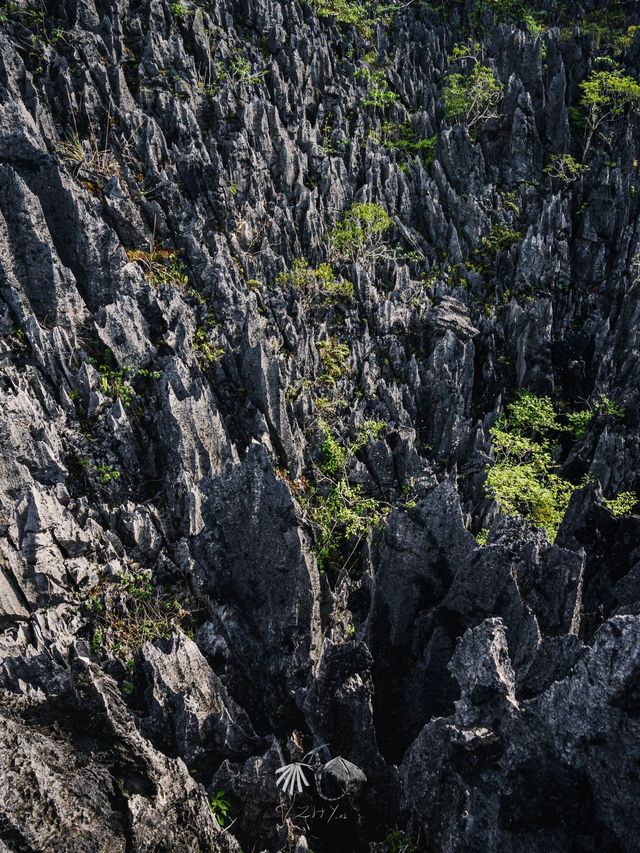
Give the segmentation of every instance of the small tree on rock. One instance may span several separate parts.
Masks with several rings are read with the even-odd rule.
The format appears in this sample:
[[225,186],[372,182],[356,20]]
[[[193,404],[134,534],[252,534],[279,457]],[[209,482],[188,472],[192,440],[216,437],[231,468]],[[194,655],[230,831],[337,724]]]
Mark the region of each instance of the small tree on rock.
[[594,71],[581,83],[582,96],[580,102],[585,112],[586,130],[583,160],[589,149],[596,133],[607,140],[606,128],[611,122],[620,117],[629,109],[636,110],[640,107],[640,85],[633,78],[626,74],[617,65],[607,69]]
[[476,44],[464,46],[455,46],[449,61],[462,61],[466,65],[471,64],[470,71],[450,73],[446,80],[443,93],[445,114],[450,121],[465,123],[470,130],[480,123],[499,116],[499,105],[503,95],[503,87],[496,78],[493,69],[482,63],[480,56],[480,46]]
[[389,250],[385,241],[385,234],[394,224],[391,218],[381,205],[372,203],[354,203],[334,227],[329,236],[330,249],[333,255],[339,260],[362,261],[372,263],[381,258],[389,256]]

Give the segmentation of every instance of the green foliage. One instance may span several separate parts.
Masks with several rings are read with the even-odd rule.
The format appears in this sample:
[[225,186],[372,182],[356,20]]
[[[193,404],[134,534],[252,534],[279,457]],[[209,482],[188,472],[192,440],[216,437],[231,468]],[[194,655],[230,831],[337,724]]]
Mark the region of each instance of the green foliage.
[[345,449],[341,446],[330,432],[326,430],[324,424],[320,424],[325,431],[325,437],[322,446],[322,461],[319,467],[322,472],[328,475],[335,475],[342,471],[346,465],[347,453]]
[[447,77],[443,92],[445,115],[449,121],[466,123],[470,130],[480,123],[499,115],[498,107],[503,95],[503,86],[498,82],[492,69],[481,62],[479,58],[479,44],[455,46],[449,60],[472,66],[468,71],[450,73]]
[[324,421],[320,421],[320,427],[324,434],[322,449],[323,459],[319,467],[324,474],[335,475],[344,470],[348,462],[357,452],[365,447],[371,442],[377,440],[387,425],[382,421],[369,419],[364,421],[359,429],[356,439],[345,448],[337,441]]
[[171,5],[171,11],[175,17],[181,20],[185,19],[189,11],[184,3],[180,2],[173,2]]
[[385,845],[386,853],[415,853],[416,849],[415,842],[405,832],[398,830],[394,830],[389,832],[385,838]]
[[603,499],[603,502],[613,515],[617,517],[630,514],[639,501],[638,495],[634,492],[630,491],[623,491],[617,495],[615,499]]
[[551,154],[549,165],[543,171],[554,179],[559,181],[566,186],[568,186],[580,177],[584,172],[589,170],[589,167],[579,162],[569,154]]
[[540,13],[534,11],[522,0],[484,0],[480,5],[485,5],[493,10],[496,16],[499,21],[511,21],[525,26],[533,36],[539,35],[544,32],[544,27],[540,19]]
[[282,287],[293,287],[301,292],[303,303],[308,306],[313,304],[328,305],[351,300],[354,295],[354,287],[352,283],[336,276],[328,263],[321,264],[316,268],[311,268],[308,262],[304,259],[295,259],[293,272],[279,273],[275,283]]
[[566,416],[568,427],[568,431],[572,432],[577,438],[584,436],[593,418],[598,414],[605,415],[620,419],[624,417],[625,413],[624,409],[616,404],[609,397],[601,395],[596,399],[595,403],[585,410],[568,413]]
[[383,122],[380,133],[372,132],[370,137],[392,151],[398,151],[408,156],[419,156],[425,166],[431,166],[435,160],[437,140],[437,135],[426,138],[417,138],[411,122],[398,123],[390,122]]
[[154,286],[167,285],[187,287],[189,283],[189,278],[187,270],[178,250],[153,249],[149,251],[132,249],[125,251],[129,261],[138,264],[143,270],[147,281]]
[[218,790],[214,795],[209,802],[209,805],[214,818],[220,827],[224,827],[225,824],[228,818],[228,813],[230,809],[230,804],[226,796],[226,792],[223,790]]
[[354,203],[330,232],[329,243],[332,254],[338,259],[343,260],[372,262],[389,254],[384,239],[384,235],[394,224],[391,218],[381,205],[373,203]]
[[100,365],[98,369],[100,374],[99,386],[102,393],[112,398],[121,400],[123,406],[127,409],[131,408],[134,399],[136,395],[131,383],[131,379],[132,371],[128,368],[115,369],[105,365]]
[[98,655],[101,653],[104,641],[104,632],[101,628],[97,628],[92,632],[91,643],[91,647],[94,654]]
[[316,555],[319,567],[324,571],[338,568],[342,553],[340,545],[344,542],[355,539],[359,541],[375,526],[381,523],[386,513],[378,500],[363,495],[362,487],[358,485],[351,485],[344,476],[335,485],[324,500],[318,499],[314,505],[311,515],[311,520],[317,531]]
[[371,106],[375,108],[384,109],[392,105],[396,102],[396,95],[389,87],[385,71],[381,69],[372,69],[366,65],[356,72],[356,76],[362,77],[367,83],[367,95],[361,100],[364,105]]
[[566,415],[569,430],[577,438],[583,437],[586,433],[589,425],[593,418],[594,414],[592,410],[587,409],[581,411],[571,412]]
[[187,626],[189,614],[178,600],[169,593],[159,588],[154,588],[150,573],[143,570],[125,572],[120,578],[105,580],[91,594],[86,603],[92,626],[92,645],[94,653],[118,657],[127,665],[131,662],[136,650],[145,642],[161,637],[167,637],[180,627]]
[[522,390],[509,408],[509,426],[511,432],[521,435],[536,433],[542,436],[550,431],[558,431],[560,427],[552,401],[547,397],[539,397],[526,390]]
[[220,62],[216,64],[216,73],[219,83],[254,85],[258,83],[266,75],[267,71],[265,70],[254,71],[250,62],[242,52],[238,52],[224,63]]
[[104,464],[102,465],[95,465],[94,470],[100,483],[105,484],[118,480],[121,475],[118,469],[111,465]]
[[372,528],[382,523],[389,509],[375,498],[364,495],[361,485],[352,485],[349,481],[348,469],[356,454],[370,442],[377,439],[385,428],[384,421],[367,420],[362,423],[354,440],[343,445],[338,441],[324,421],[319,422],[324,435],[322,447],[322,457],[318,470],[320,477],[319,487],[312,488],[306,497],[301,497],[301,502],[305,508],[307,517],[314,531],[315,544],[314,551],[321,571],[339,572],[348,562],[360,542]]
[[390,5],[374,4],[359,2],[355,0],[311,0],[319,17],[334,17],[337,22],[348,25],[353,25],[361,36],[370,41],[375,33],[376,24],[386,24],[391,21],[396,11],[395,7]]
[[486,545],[488,541],[489,529],[487,528],[483,528],[475,535],[476,542],[480,545]]
[[597,401],[597,407],[600,412],[618,419],[624,418],[625,414],[624,408],[615,403],[608,397],[602,394]]
[[512,245],[522,239],[522,233],[503,223],[497,223],[492,226],[490,234],[483,237],[482,244],[485,250],[492,255],[496,255],[500,250],[509,248]]
[[350,448],[351,454],[355,454],[371,442],[377,440],[385,429],[386,425],[384,421],[369,419],[364,421],[360,426],[356,440],[352,443]]
[[625,12],[622,8],[616,8],[619,4],[612,4],[606,9],[596,9],[587,13],[584,17],[576,17],[575,12],[569,14],[570,25],[561,27],[560,35],[561,41],[567,41],[573,37],[576,27],[579,26],[581,33],[592,38],[594,48],[598,51],[610,51],[615,55],[621,54],[632,46],[636,33],[639,29],[637,25],[627,26]]
[[102,485],[108,485],[117,481],[121,478],[121,472],[113,465],[106,463],[98,463],[92,458],[77,454],[69,458],[70,482],[83,479],[86,484],[95,484],[95,481]]
[[596,133],[606,141],[610,141],[606,129],[609,124],[624,115],[627,110],[636,110],[640,108],[640,86],[633,77],[628,75],[614,63],[610,63],[610,67],[594,71],[580,84],[581,94],[580,104],[585,117],[586,133],[584,153],[585,156]]
[[54,45],[64,37],[64,31],[59,27],[51,27],[51,22],[47,15],[45,3],[40,0],[33,2],[7,0],[0,3],[0,26],[11,26],[10,37],[16,48],[34,64],[34,69],[38,74],[43,73],[45,69],[44,58],[47,53],[47,45]]
[[143,368],[135,369],[126,367],[120,368],[115,368],[108,364],[101,364],[97,368],[100,375],[99,383],[100,391],[114,400],[119,399],[126,410],[131,410],[135,401],[139,398],[132,384],[136,378],[156,380],[161,378],[161,373]]
[[209,340],[207,330],[202,327],[198,327],[195,331],[192,340],[192,347],[199,357],[202,362],[209,365],[216,363],[225,355],[225,349],[214,346]]
[[508,410],[508,416],[501,418],[491,430],[495,460],[488,468],[486,483],[488,493],[493,496],[501,510],[508,515],[519,515],[546,529],[550,539],[554,540],[571,495],[576,488],[572,483],[556,474],[550,435],[561,431],[553,405],[548,397],[538,397],[526,391],[521,393]]
[[324,383],[333,385],[349,372],[348,359],[350,354],[350,350],[348,345],[339,341],[334,337],[331,337],[317,342],[317,346],[324,373],[321,378]]

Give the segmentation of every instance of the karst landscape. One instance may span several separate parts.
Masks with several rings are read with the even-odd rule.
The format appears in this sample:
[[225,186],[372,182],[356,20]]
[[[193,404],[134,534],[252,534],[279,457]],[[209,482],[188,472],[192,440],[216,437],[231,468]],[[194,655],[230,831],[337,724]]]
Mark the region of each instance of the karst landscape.
[[2,0],[0,9],[0,852],[88,853],[603,853],[640,850],[640,302],[640,5],[635,2],[517,0]]

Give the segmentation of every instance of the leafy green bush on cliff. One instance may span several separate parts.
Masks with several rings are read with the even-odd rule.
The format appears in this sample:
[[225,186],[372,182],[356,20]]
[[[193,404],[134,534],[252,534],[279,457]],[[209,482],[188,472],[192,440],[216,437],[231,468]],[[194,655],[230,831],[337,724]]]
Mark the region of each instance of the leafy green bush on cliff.
[[580,103],[585,115],[586,129],[583,158],[590,148],[594,135],[598,135],[607,143],[610,139],[610,124],[630,110],[638,110],[640,106],[640,86],[634,78],[624,73],[620,67],[612,63],[610,68],[593,71],[580,85],[582,95]]
[[388,7],[374,7],[350,0],[312,0],[314,6],[319,17],[334,17],[340,23],[354,26],[363,37],[369,40],[373,38],[376,24],[385,22],[388,18],[390,13]]
[[639,501],[638,495],[634,492],[630,491],[622,491],[614,499],[603,499],[603,502],[613,515],[617,517],[630,514]]
[[371,262],[388,255],[388,251],[385,241],[385,235],[394,224],[391,218],[381,205],[372,203],[354,203],[334,227],[329,236],[329,243],[332,254],[340,260]]
[[503,95],[503,87],[496,78],[493,70],[481,61],[479,44],[455,46],[449,60],[455,62],[460,62],[465,68],[459,72],[450,73],[446,80],[443,93],[445,115],[450,121],[465,123],[470,130],[482,122],[499,115],[498,107]]
[[352,484],[349,480],[348,467],[358,452],[380,436],[385,427],[383,421],[367,420],[362,423],[355,440],[341,443],[326,422],[320,421],[319,426],[323,433],[322,456],[316,471],[316,484],[301,501],[314,533],[315,545],[314,549],[320,570],[338,573],[353,557],[359,545],[372,529],[381,524],[389,511],[390,507],[376,498],[366,494],[361,484]]
[[300,293],[304,305],[314,304],[327,305],[350,300],[354,297],[354,287],[352,283],[342,278],[337,278],[329,264],[325,263],[321,264],[316,268],[312,268],[305,259],[296,259],[294,262],[293,271],[281,273],[277,276],[276,284],[283,288],[292,287]]
[[495,458],[488,468],[486,483],[488,493],[493,496],[501,510],[508,515],[521,516],[546,529],[550,539],[554,540],[570,498],[576,486],[556,473],[557,466],[553,459],[554,445],[551,438],[562,430],[551,401],[548,397],[539,397],[524,390],[509,407],[507,412],[490,431]]

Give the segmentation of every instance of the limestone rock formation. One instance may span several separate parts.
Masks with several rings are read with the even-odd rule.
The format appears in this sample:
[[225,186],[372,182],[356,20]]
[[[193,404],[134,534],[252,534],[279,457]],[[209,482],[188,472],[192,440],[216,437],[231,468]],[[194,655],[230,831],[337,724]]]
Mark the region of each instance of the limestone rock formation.
[[[0,0],[0,851],[134,852],[290,851],[322,853],[504,851],[637,851],[640,837],[640,515],[640,194],[640,11],[635,3],[479,0],[377,4],[351,0]],[[276,786],[277,769],[295,766],[293,791]],[[589,104],[585,83],[599,80],[602,100]]]

